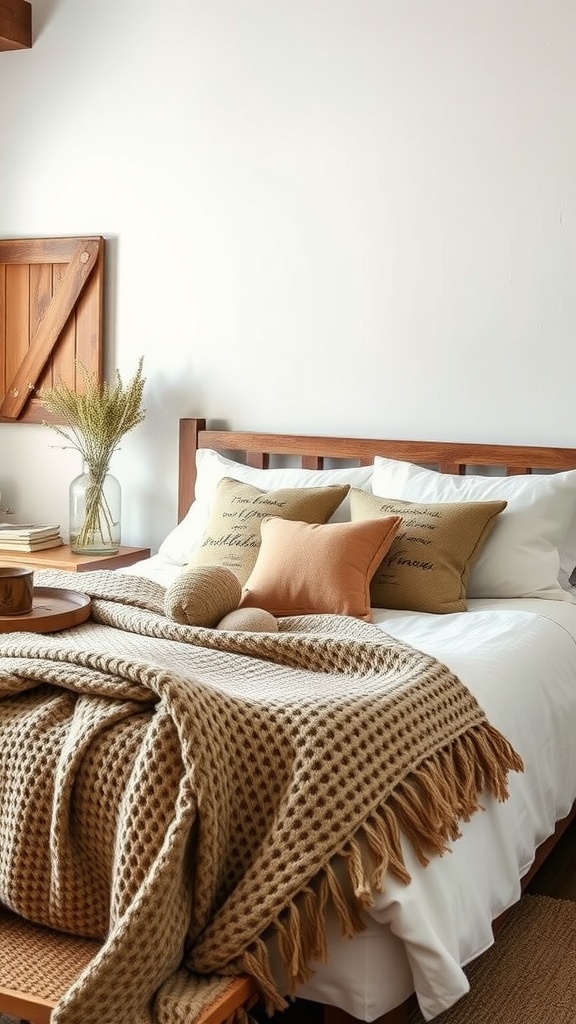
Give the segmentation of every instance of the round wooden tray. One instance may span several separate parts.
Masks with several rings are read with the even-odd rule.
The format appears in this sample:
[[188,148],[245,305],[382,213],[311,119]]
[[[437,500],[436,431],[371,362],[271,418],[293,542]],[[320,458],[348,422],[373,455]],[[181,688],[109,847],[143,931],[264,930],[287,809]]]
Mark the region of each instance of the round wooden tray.
[[64,589],[44,587],[34,587],[32,611],[27,614],[11,616],[0,616],[0,633],[22,631],[47,633],[71,627],[86,621],[90,614],[91,601],[87,595],[79,592]]

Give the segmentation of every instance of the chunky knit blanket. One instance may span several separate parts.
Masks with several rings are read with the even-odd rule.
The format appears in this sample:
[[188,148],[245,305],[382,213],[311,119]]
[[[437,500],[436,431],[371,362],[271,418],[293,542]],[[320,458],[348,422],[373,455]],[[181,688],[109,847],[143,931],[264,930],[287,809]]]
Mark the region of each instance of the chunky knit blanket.
[[[0,836],[0,901],[25,918],[64,931],[103,939],[99,953],[59,1002],[51,1018],[56,1024],[171,1024],[193,1020],[222,977],[245,972],[255,978],[270,1009],[285,1005],[269,965],[268,946],[273,937],[290,987],[308,976],[310,962],[326,957],[325,910],[331,902],[347,936],[363,927],[360,913],[391,872],[407,881],[399,833],[410,838],[423,863],[458,837],[458,823],[475,812],[483,789],[505,800],[507,773],[523,766],[508,742],[490,725],[472,695],[444,665],[367,624],[336,615],[283,619],[278,634],[232,633],[180,625],[163,615],[164,588],[145,580],[101,571],[78,576],[45,571],[36,583],[86,591],[94,598],[89,622],[48,636],[21,632],[0,635],[0,769],[2,813]],[[342,886],[333,867],[337,856],[345,862],[349,884]]]

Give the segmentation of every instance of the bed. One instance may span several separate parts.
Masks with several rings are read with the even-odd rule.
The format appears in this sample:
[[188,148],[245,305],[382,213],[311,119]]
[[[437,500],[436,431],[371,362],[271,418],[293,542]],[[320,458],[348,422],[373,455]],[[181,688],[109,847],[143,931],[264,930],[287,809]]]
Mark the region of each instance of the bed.
[[[281,622],[297,624],[280,635],[306,705],[315,645],[332,650],[332,634],[319,641],[314,630],[333,617],[346,625],[337,650],[373,645],[379,655],[395,650],[405,671],[426,673],[426,695],[434,690],[440,672],[442,687],[462,685],[474,704],[461,713],[485,716],[488,730],[481,735],[500,752],[504,768],[490,777],[490,757],[476,781],[492,789],[471,797],[458,821],[444,821],[437,853],[419,834],[422,819],[430,820],[425,777],[410,784],[418,809],[412,824],[409,807],[401,818],[412,839],[401,832],[386,871],[379,862],[381,885],[366,885],[383,834],[365,831],[329,857],[330,896],[289,879],[299,898],[275,927],[259,935],[274,987],[325,1005],[327,1020],[405,1020],[415,992],[425,1019],[431,1019],[467,992],[463,966],[493,943],[492,922],[513,905],[538,862],[572,818],[576,792],[576,753],[572,739],[576,717],[576,606],[568,578],[576,563],[576,450],[568,449],[292,436],[207,429],[203,420],[183,419],[180,424],[179,523],[152,558],[115,574],[87,574],[98,625],[71,631],[54,652],[47,644],[19,639],[0,645],[1,667],[11,664],[12,678],[38,679],[38,662],[76,672],[102,671],[98,629],[132,630],[133,608],[124,596],[117,605],[107,591],[111,575],[118,593],[142,594],[138,616],[154,627],[153,684],[158,690],[159,669],[186,676],[188,661],[179,647],[180,627],[160,625],[158,596],[168,592],[203,540],[222,481],[238,502],[239,487],[267,495],[292,492],[345,488],[334,509],[323,506],[320,523],[311,497],[304,531],[298,503],[277,537],[278,505],[268,508],[255,560],[266,554],[264,576],[252,565],[243,591],[253,594],[246,607],[271,607]],[[278,682],[269,633],[202,629],[202,635],[230,645],[220,657],[224,666],[252,667],[252,656],[269,660],[265,686]],[[335,597],[316,553],[336,534],[316,527],[339,526],[339,545],[360,540],[364,585],[370,576],[368,615],[355,572],[335,582]],[[320,908],[327,941],[307,940],[312,963],[299,963],[290,982],[290,966],[299,955],[295,931],[305,931]],[[310,576],[305,593],[281,575],[270,592],[269,580],[290,553],[304,555],[301,572]],[[53,1021],[91,1020],[81,990],[56,1009]],[[345,706],[362,673],[355,667],[330,692]],[[123,662],[141,663],[147,642],[137,631],[123,650]],[[250,671],[243,679],[242,701],[260,712],[263,692],[250,693]],[[241,962],[266,994],[268,981],[253,957]],[[346,788],[345,756],[327,750],[326,756]],[[152,1016],[124,1016],[122,1020],[169,1020],[157,999]],[[352,615],[344,596],[350,578],[357,589]],[[194,832],[180,849],[185,860],[199,840]],[[389,535],[366,539],[375,519]],[[234,897],[220,878],[220,908]],[[470,786],[482,743],[468,760]],[[366,772],[360,741],[353,767]],[[68,676],[49,678],[51,685],[71,686]],[[42,579],[49,585],[64,578],[48,573]],[[465,699],[459,689],[450,690],[450,701]],[[216,691],[223,684],[216,673],[211,683]],[[227,758],[242,755],[225,744]],[[199,663],[211,677],[204,652]],[[228,491],[225,515],[232,515]],[[251,550],[245,539],[235,548]],[[271,723],[262,719],[263,736]]]

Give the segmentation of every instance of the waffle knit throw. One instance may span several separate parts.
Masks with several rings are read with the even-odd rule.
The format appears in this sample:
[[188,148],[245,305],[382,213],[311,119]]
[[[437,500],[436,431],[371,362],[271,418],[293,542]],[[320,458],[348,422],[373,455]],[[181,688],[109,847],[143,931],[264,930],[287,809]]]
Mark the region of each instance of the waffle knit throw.
[[[347,936],[363,927],[359,914],[390,872],[408,881],[400,844],[400,830],[410,838],[424,863],[458,837],[458,822],[474,813],[483,789],[505,800],[507,773],[523,766],[508,742],[488,722],[472,695],[444,665],[365,623],[334,615],[283,619],[278,633],[239,633],[179,625],[163,614],[165,588],[141,579],[100,571],[77,575],[46,572],[38,574],[37,584],[87,591],[93,597],[92,618],[81,626],[48,635],[19,632],[0,635],[0,769],[2,812],[0,835],[0,901],[27,919],[75,934],[102,937],[100,952],[60,1000],[51,1018],[55,1024],[189,1024],[226,975],[247,973],[255,978],[270,1009],[285,1005],[270,968],[266,943],[274,939],[290,986],[309,976],[309,963],[326,956],[325,909],[331,902]],[[344,859],[349,884],[342,886],[333,867],[335,857]]]

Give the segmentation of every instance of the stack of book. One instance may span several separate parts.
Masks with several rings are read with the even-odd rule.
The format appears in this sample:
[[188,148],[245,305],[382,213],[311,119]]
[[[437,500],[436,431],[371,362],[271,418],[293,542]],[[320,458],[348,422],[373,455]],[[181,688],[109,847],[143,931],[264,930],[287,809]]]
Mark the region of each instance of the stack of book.
[[16,552],[30,552],[59,546],[63,543],[60,533],[60,525],[40,525],[24,523],[10,523],[0,522],[0,549]]

